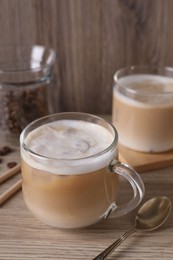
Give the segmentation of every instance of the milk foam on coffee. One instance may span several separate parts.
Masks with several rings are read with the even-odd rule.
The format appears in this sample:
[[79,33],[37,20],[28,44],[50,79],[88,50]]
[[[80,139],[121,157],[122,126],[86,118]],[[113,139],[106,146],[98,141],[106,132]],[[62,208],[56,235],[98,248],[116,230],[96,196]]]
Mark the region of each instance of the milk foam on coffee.
[[54,173],[69,174],[73,174],[84,173],[99,169],[104,167],[110,163],[111,159],[115,157],[115,151],[111,151],[107,153],[102,155],[99,159],[92,159],[92,164],[88,158],[88,162],[83,168],[82,159],[95,155],[99,153],[109,147],[113,141],[114,137],[108,130],[101,126],[93,123],[77,120],[60,120],[54,122],[43,125],[32,131],[28,135],[25,141],[26,146],[35,153],[40,155],[44,157],[54,158],[58,160],[52,160],[51,165],[47,165],[46,166],[47,162],[46,158],[34,158],[31,156],[26,155],[24,150],[22,156],[27,163],[33,167],[41,170],[48,171]]
[[137,150],[147,152],[158,152],[173,149],[173,78],[165,76],[149,75],[140,74],[142,75],[132,75],[123,77],[119,79],[117,85],[115,85],[113,92],[113,115],[112,120],[119,133],[119,142],[125,146]]
[[[127,92],[123,94],[115,88],[114,89],[114,93],[120,97],[118,98],[123,98],[125,103],[126,102],[130,103],[133,105],[139,105],[148,106],[149,104],[153,106],[156,105],[168,105],[168,103],[173,103],[172,96],[167,94],[169,93],[169,92],[173,94],[173,78],[165,77],[167,76],[145,75],[140,74],[138,75],[132,75],[123,77],[118,80],[118,85],[121,86],[126,86],[127,88]],[[138,102],[139,100],[140,104]]]

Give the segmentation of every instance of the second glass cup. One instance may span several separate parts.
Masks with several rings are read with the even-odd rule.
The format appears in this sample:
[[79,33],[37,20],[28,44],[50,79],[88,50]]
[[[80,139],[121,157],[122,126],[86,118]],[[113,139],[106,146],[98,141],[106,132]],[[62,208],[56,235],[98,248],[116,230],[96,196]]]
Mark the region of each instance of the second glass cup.
[[[118,135],[116,129],[110,124],[101,118],[89,114],[73,113],[61,113],[48,116],[38,119],[27,126],[23,131],[20,137],[22,168],[22,184],[24,199],[26,204],[33,214],[40,220],[49,225],[60,228],[81,228],[95,223],[104,218],[107,218],[110,214],[117,217],[125,214],[133,210],[141,201],[144,195],[144,185],[142,179],[135,170],[124,164],[118,162],[118,151],[117,147],[118,139]],[[131,186],[134,194],[125,205],[117,205],[117,199],[120,187],[119,182],[119,174],[127,179]]]
[[137,151],[154,153],[167,151],[173,149],[173,94],[173,68],[163,67],[139,66],[133,66],[131,67],[126,67],[117,71],[114,77],[113,95],[112,120],[113,123],[117,129],[119,134],[119,144]]

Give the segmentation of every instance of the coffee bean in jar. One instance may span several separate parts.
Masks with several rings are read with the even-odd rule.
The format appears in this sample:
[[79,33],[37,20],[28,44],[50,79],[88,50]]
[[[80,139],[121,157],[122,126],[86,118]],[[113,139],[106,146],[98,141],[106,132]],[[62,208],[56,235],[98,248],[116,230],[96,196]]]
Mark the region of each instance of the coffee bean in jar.
[[38,118],[53,112],[52,103],[50,99],[50,94],[52,90],[53,68],[56,56],[54,50],[41,46],[23,46],[21,47],[12,47],[0,48],[0,134],[19,136],[21,132],[27,124]]

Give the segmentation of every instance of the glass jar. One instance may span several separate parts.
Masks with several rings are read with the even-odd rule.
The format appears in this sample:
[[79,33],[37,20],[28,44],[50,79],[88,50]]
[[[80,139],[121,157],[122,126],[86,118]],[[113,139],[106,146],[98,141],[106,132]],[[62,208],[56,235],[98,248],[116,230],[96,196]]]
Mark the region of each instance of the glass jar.
[[5,136],[19,136],[24,127],[33,120],[53,112],[52,103],[50,99],[52,81],[53,77],[53,66],[55,61],[56,55],[54,50],[41,46],[35,45],[37,46],[8,47],[0,48],[0,134],[5,134]]

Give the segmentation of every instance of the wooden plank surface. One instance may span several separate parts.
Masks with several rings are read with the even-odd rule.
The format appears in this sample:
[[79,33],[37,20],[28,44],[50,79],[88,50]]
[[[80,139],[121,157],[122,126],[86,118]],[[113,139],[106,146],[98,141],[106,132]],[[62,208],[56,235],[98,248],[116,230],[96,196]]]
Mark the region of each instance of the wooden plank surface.
[[56,111],[82,111],[94,113],[111,113],[112,89],[112,81],[114,72],[122,66],[134,64],[161,64],[173,66],[173,36],[172,32],[173,16],[173,0],[142,0],[138,1],[134,0],[51,0],[0,0],[0,29],[1,33],[0,42],[0,46],[9,45],[34,44],[41,44],[55,49],[57,53],[57,59],[55,68],[56,82],[54,85],[54,102]]

